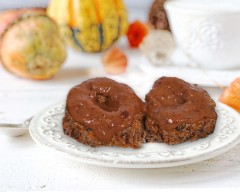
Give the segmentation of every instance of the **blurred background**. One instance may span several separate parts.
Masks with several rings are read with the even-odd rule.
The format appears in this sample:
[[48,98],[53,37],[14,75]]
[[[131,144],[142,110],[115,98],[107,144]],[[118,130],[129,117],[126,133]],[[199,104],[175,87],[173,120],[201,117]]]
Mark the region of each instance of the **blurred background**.
[[[52,45],[53,38],[57,37],[56,33],[45,33],[44,28],[37,24],[36,27],[29,27],[28,23],[23,26],[16,22],[13,25],[17,25],[16,30],[4,30],[12,24],[11,18],[13,16],[19,19],[22,14],[17,15],[14,9],[29,8],[48,7],[50,0],[0,0],[0,11],[12,9],[15,13],[6,17],[0,17],[0,35],[2,31],[7,32],[8,36],[6,34],[2,35],[0,51],[1,61],[6,57],[5,61],[9,61],[0,66],[0,121],[5,122],[20,122],[29,117],[34,115],[48,106],[58,101],[64,101],[70,88],[89,78],[100,76],[106,76],[122,82],[127,83],[134,88],[140,89],[140,91],[134,90],[143,98],[145,93],[156,79],[162,76],[172,76],[180,78],[186,81],[208,87],[222,88],[227,86],[236,78],[240,76],[240,70],[219,71],[197,68],[194,61],[189,58],[189,54],[185,54],[180,48],[179,44],[176,40],[174,35],[175,31],[168,24],[168,17],[165,12],[163,6],[164,0],[123,0],[126,6],[128,20],[124,26],[122,21],[127,20],[125,16],[120,18],[118,25],[111,25],[107,22],[109,28],[105,28],[105,39],[104,43],[111,42],[109,49],[102,49],[103,45],[95,44],[102,41],[96,41],[94,35],[88,28],[84,34],[84,38],[79,36],[81,19],[91,20],[85,15],[79,15],[67,6],[62,6],[64,1],[56,1],[61,7],[55,6],[51,14],[52,20],[56,15],[58,21],[59,27],[65,36],[65,40],[70,39],[72,44],[79,46],[92,44],[87,48],[100,47],[99,51],[76,51],[73,46],[66,46],[66,50],[61,49],[62,46],[47,46],[43,48],[39,45]],[[196,30],[195,24],[200,18],[183,15],[182,20],[178,21],[179,17],[174,15],[175,23],[178,29],[183,29],[183,31],[175,34],[183,34],[182,42],[186,42],[185,36],[190,38],[193,33],[194,41],[198,43],[203,39],[207,40],[208,46],[208,39],[215,41],[219,33],[216,27],[209,25],[203,25],[203,30]],[[55,64],[56,71],[48,77],[48,73],[54,68],[52,63],[57,63],[59,55],[67,55],[62,66]],[[121,29],[126,28],[123,36],[119,36],[112,38],[110,34],[117,34],[112,31]],[[79,19],[73,18],[68,24],[64,23],[63,18],[68,16],[70,12]],[[91,27],[99,27],[98,19],[94,19],[94,23],[89,22]],[[37,78],[31,72],[37,73],[43,71],[43,75]],[[30,51],[21,48],[23,43],[26,47],[31,47]],[[61,8],[65,8],[69,9],[65,15]],[[67,24],[70,29],[70,36],[65,27]],[[110,49],[112,47],[116,47],[118,54]],[[50,52],[54,48],[59,48],[51,55]],[[44,34],[40,40],[36,34]],[[34,55],[40,55],[41,63]],[[186,30],[180,25],[186,23]],[[33,65],[32,56],[37,61]],[[25,40],[18,38],[20,33]],[[26,67],[20,68],[20,62]],[[32,36],[25,35],[30,31]],[[90,1],[84,1],[88,6]],[[234,53],[239,54],[235,48]],[[109,69],[116,71],[110,73]],[[24,75],[19,74],[25,70]],[[110,13],[103,16],[109,17]],[[115,55],[121,55],[116,59]],[[120,69],[120,73],[114,73]],[[236,44],[233,38],[234,47]],[[103,32],[97,28],[98,32]],[[39,50],[44,53],[39,54]],[[215,63],[219,63],[219,58]],[[232,26],[235,28],[235,22]],[[48,57],[53,55],[57,57]],[[228,24],[232,22],[224,22]],[[49,40],[50,44],[45,40]],[[47,70],[43,70],[45,66]],[[148,18],[149,14],[151,19]],[[17,51],[14,50],[15,46]]]
[[[135,10],[133,11],[128,11],[130,15],[129,14],[129,19],[132,20],[136,18],[136,17],[140,20],[146,20],[147,16],[147,14],[153,1],[154,0],[124,0],[125,4],[126,5],[128,10]],[[23,0],[12,0],[8,1],[4,0],[0,0],[0,10],[10,9],[15,8],[20,8],[25,7],[23,8],[30,7],[46,7],[48,4],[49,0]]]
[[[103,71],[101,63],[101,53],[93,54],[89,54],[78,52],[68,47],[68,56],[63,67],[55,77],[49,80],[43,81],[36,81],[19,77],[10,73],[0,64],[0,77],[5,80],[0,82],[1,91],[0,89],[0,122],[21,122],[30,116],[34,115],[48,106],[59,101],[64,100],[68,91],[72,86],[77,84],[90,75],[94,75],[94,70],[90,72],[86,69],[89,67],[96,68],[96,72]],[[149,10],[152,4],[153,0],[124,0],[128,13],[128,18],[130,22],[135,20],[146,21]],[[47,7],[49,0],[0,0],[0,11],[11,9],[38,7]],[[128,59],[131,67],[139,63],[138,59],[139,49],[130,49],[126,41],[126,37],[124,37],[118,42],[118,46],[122,49],[127,49],[126,53],[129,57]],[[131,70],[129,66],[127,70]],[[40,100],[41,104],[39,105]]]

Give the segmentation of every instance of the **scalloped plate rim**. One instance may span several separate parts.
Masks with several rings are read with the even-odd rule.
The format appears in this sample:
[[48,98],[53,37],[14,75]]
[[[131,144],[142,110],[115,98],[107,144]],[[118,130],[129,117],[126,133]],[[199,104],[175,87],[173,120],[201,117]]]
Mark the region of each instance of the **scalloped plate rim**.
[[[66,135],[62,133],[61,137],[62,136],[71,142],[73,142],[81,148],[87,147],[94,154],[86,154],[83,152],[80,153],[70,149],[66,149],[61,143],[55,144],[46,140],[47,138],[44,136],[39,134],[37,131],[39,131],[41,124],[39,122],[44,115],[55,107],[62,105],[64,110],[65,102],[59,102],[51,106],[46,109],[34,117],[31,122],[29,127],[29,131],[32,138],[36,143],[52,151],[57,152],[63,156],[82,163],[88,164],[108,167],[123,168],[159,168],[172,167],[176,166],[185,165],[198,162],[212,158],[223,153],[227,151],[240,142],[240,130],[237,134],[233,140],[219,148],[217,148],[211,151],[206,153],[196,154],[192,157],[190,156],[188,157],[165,160],[153,159],[137,159],[137,157],[130,159],[110,159],[106,158],[106,153],[101,149],[109,149],[113,151],[109,153],[115,153],[116,147],[99,147],[95,148],[84,145],[78,142]],[[229,107],[224,104],[217,102],[217,106],[228,111],[230,111],[231,115],[240,117],[238,112]],[[132,151],[136,152],[136,149],[122,149],[120,150]],[[129,155],[129,153],[124,154],[118,153],[121,155]],[[196,143],[199,141],[189,142],[190,143]],[[158,146],[166,144],[159,143]],[[236,123],[240,125],[240,120]],[[203,141],[209,137],[200,140]],[[98,158],[101,154],[102,152],[102,157]],[[58,129],[62,129],[61,125]],[[63,117],[63,110],[61,115]],[[143,144],[144,146],[149,144]],[[95,155],[99,153],[100,155]]]

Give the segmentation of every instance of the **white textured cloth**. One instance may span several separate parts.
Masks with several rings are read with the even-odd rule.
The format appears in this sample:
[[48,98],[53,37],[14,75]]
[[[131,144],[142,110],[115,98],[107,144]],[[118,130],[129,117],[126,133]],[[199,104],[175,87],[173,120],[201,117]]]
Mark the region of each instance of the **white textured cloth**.
[[[0,0],[0,10],[10,9],[17,8],[38,7],[46,7],[46,6],[50,0]],[[136,1],[128,0],[124,0],[125,3],[129,10],[130,9],[134,8],[137,9],[143,9],[148,11],[149,7],[150,7],[153,0],[144,0]],[[60,1],[62,0],[58,0]]]
[[49,0],[0,0],[0,10],[13,9],[19,8],[23,8],[40,7],[46,7],[48,4]]

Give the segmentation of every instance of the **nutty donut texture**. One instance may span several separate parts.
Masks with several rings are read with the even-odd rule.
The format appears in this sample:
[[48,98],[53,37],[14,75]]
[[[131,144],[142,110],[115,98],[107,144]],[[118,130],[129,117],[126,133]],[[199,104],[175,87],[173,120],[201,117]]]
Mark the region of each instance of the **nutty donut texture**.
[[107,78],[95,78],[86,81],[78,85],[71,89],[67,97],[66,110],[65,116],[63,120],[63,127],[65,134],[66,134],[74,138],[80,142],[92,146],[115,146],[139,148],[143,140],[143,128],[144,104],[141,100],[130,87],[126,85]]
[[146,96],[146,119],[145,123],[146,129],[146,142],[163,142],[169,144],[178,144],[187,141],[191,141],[206,137],[214,131],[217,118],[217,115],[215,111],[215,102],[210,97],[206,91],[196,85],[192,85],[180,79],[173,77],[162,77],[155,82],[150,92]]

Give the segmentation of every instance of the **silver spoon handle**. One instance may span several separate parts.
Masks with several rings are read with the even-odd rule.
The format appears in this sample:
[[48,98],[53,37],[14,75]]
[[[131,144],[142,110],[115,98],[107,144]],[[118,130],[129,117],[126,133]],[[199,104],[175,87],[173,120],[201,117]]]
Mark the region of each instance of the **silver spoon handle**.
[[15,128],[22,128],[23,127],[22,124],[16,124],[4,123],[0,123],[0,127],[4,127]]
[[11,128],[28,128],[31,121],[32,117],[26,120],[21,124],[9,123],[0,123],[0,127]]

